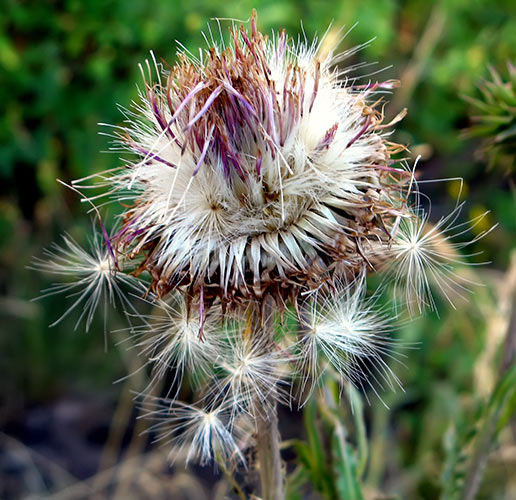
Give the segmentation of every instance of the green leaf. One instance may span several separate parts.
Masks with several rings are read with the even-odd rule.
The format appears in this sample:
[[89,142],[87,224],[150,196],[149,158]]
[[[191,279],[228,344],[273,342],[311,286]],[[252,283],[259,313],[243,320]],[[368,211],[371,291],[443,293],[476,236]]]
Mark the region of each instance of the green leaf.
[[444,447],[446,454],[445,464],[441,478],[443,489],[441,496],[441,500],[454,500],[458,498],[472,498],[481,479],[489,452],[499,432],[509,421],[514,412],[516,404],[516,365],[515,363],[494,388],[489,402],[480,406],[472,425],[460,434],[458,429],[464,426],[457,425],[449,430],[445,436]]
[[345,431],[343,426],[337,423],[335,427],[332,443],[332,447],[334,455],[334,467],[336,478],[336,486],[339,498],[342,500],[363,500],[364,498],[358,477],[358,463],[356,455],[346,441]]
[[324,452],[325,446],[320,432],[317,426],[316,419],[317,414],[316,409],[315,400],[311,400],[307,405],[304,412],[304,421],[308,442],[304,451],[306,465],[309,470],[315,488],[323,494],[326,498],[331,499],[335,498],[335,488],[330,466],[329,459]]
[[349,392],[350,402],[353,409],[352,413],[355,427],[358,451],[357,472],[357,477],[362,478],[364,474],[368,458],[368,444],[366,428],[364,419],[364,415],[362,398],[359,392],[350,383],[349,388]]
[[285,490],[286,500],[303,500],[303,493],[302,489],[308,481],[308,472],[305,467],[306,466],[300,464],[296,468],[292,473],[288,475],[286,479]]
[[516,125],[513,125],[513,126],[498,134],[495,137],[496,142],[503,142],[507,140],[514,139],[516,139]]

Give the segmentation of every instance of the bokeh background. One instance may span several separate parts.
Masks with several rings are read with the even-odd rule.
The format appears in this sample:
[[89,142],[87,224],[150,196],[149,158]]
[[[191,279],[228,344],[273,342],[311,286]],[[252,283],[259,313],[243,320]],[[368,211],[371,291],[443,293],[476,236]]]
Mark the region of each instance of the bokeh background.
[[[62,297],[31,302],[51,281],[26,266],[65,230],[85,244],[91,231],[91,222],[77,196],[56,182],[57,177],[65,182],[120,165],[118,154],[107,153],[110,143],[98,122],[117,124],[124,120],[117,105],[129,106],[142,80],[137,66],[152,52],[173,63],[178,40],[193,52],[206,45],[201,35],[212,17],[248,20],[252,8],[257,8],[262,32],[285,28],[292,37],[304,32],[308,39],[324,33],[332,22],[328,41],[339,39],[334,28],[355,26],[341,43],[341,50],[371,41],[346,64],[375,63],[360,70],[364,74],[382,70],[374,79],[400,78],[403,86],[388,98],[387,115],[407,106],[409,115],[397,127],[395,140],[410,145],[413,157],[423,155],[419,167],[421,179],[462,177],[466,180],[425,185],[424,190],[432,196],[434,220],[454,206],[459,193],[467,202],[460,219],[467,221],[489,209],[490,213],[472,232],[498,227],[475,245],[473,261],[491,263],[475,270],[475,293],[452,308],[443,303],[439,316],[431,313],[393,333],[412,347],[396,371],[406,390],[384,394],[389,410],[373,398],[365,410],[369,445],[369,460],[364,480],[367,498],[439,498],[447,488],[446,464],[453,462],[457,437],[474,429],[479,408],[490,396],[500,372],[516,282],[516,260],[510,258],[516,245],[516,203],[510,167],[499,168],[481,152],[481,139],[465,139],[463,131],[471,125],[472,106],[463,96],[480,96],[477,86],[489,75],[489,65],[507,79],[507,62],[516,63],[516,5],[513,0],[451,0],[431,2],[416,0],[266,0],[226,2],[215,0],[78,0],[44,1],[2,0],[0,22],[0,498],[197,498],[223,498],[225,490],[215,470],[195,470],[199,483],[182,468],[168,469],[163,460],[167,452],[150,447],[141,429],[130,391],[141,389],[144,373],[113,383],[141,366],[119,331],[105,337],[101,319],[87,334],[76,328],[73,315],[52,328],[47,328],[65,308]],[[510,426],[500,430],[481,485],[479,498],[516,498],[516,445]],[[110,316],[109,330],[117,330],[124,324],[116,313]],[[295,431],[304,434],[298,415],[291,415]]]

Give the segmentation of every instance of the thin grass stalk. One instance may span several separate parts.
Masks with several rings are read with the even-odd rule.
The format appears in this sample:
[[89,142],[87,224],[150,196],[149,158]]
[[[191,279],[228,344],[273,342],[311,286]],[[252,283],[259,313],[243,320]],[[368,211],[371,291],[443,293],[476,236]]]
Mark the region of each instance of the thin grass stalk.
[[[477,494],[483,478],[483,473],[487,463],[493,444],[493,440],[496,433],[496,427],[504,406],[500,405],[490,417],[488,421],[485,425],[481,436],[476,447],[467,472],[465,482],[466,485],[463,496],[463,500],[474,500]],[[499,378],[501,382],[513,365],[515,359],[516,341],[516,291],[512,290],[512,296],[510,318],[507,332],[503,348],[503,354],[500,367],[500,374]],[[508,276],[515,269],[516,261],[516,253],[512,254],[512,265],[508,272]],[[512,427],[514,430],[514,423]]]

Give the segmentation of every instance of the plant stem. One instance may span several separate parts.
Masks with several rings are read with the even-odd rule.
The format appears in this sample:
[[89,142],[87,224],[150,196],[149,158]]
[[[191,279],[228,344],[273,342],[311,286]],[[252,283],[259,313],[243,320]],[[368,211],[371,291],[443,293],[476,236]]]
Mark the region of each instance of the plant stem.
[[235,492],[242,500],[246,500],[246,496],[243,490],[238,483],[231,472],[226,466],[223,459],[216,455],[216,460],[219,467]]
[[389,104],[387,111],[387,116],[391,117],[395,116],[394,110],[399,110],[407,106],[417,86],[435,48],[441,39],[441,35],[446,26],[446,11],[444,2],[435,2],[425,27],[424,31],[415,47],[410,61],[399,79],[403,84]]
[[[256,443],[259,465],[259,469],[261,484],[261,499],[266,500],[281,500],[285,499],[283,470],[281,461],[280,448],[281,439],[278,427],[278,420],[274,388],[270,393],[268,402],[260,401],[260,409],[256,416]],[[265,300],[260,316],[262,321],[255,321],[255,329],[253,333],[260,336],[265,340],[266,349],[271,349],[273,342],[274,328],[272,299]]]
[[257,445],[261,484],[261,497],[265,500],[284,500],[284,482],[280,452],[280,437],[278,427],[278,419],[275,404],[269,410],[266,415],[260,415],[257,419]]

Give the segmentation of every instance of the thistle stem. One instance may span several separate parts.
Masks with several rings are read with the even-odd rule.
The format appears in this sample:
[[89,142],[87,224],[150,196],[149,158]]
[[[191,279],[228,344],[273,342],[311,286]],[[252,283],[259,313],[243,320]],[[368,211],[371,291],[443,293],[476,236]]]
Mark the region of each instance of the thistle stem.
[[259,416],[257,420],[257,445],[261,485],[261,497],[265,500],[284,500],[284,485],[280,451],[280,436],[278,428],[278,419],[275,404],[270,410],[267,415]]
[[[261,405],[262,409],[256,417],[256,443],[259,465],[259,469],[261,484],[261,498],[264,500],[285,500],[283,471],[280,452],[280,445],[281,439],[278,426],[278,420],[275,397],[275,391],[271,390],[268,404],[262,401]],[[262,308],[261,321],[255,325],[255,334],[263,336],[268,340],[267,345],[269,349],[273,342],[274,330],[272,300],[267,300]]]

